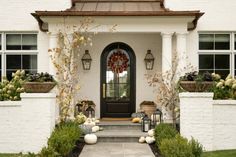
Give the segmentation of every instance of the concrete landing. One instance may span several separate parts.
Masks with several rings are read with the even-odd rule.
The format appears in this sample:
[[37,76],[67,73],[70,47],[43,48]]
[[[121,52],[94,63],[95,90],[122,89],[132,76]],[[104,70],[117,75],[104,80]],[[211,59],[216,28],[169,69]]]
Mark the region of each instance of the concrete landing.
[[150,148],[149,145],[145,144],[135,143],[106,143],[98,142],[97,144],[93,145],[85,145],[79,157],[155,157]]

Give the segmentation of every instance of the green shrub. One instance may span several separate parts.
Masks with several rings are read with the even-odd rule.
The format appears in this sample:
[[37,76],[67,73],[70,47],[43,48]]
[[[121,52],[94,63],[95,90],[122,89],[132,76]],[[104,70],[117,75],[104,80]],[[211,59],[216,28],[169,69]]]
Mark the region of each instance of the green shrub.
[[155,138],[157,146],[159,147],[161,142],[163,139],[167,139],[174,138],[178,133],[175,128],[170,125],[171,124],[167,124],[161,123],[163,124],[159,124],[155,129]]
[[167,138],[162,140],[159,148],[161,153],[163,157],[194,157],[191,146],[188,142],[188,140],[184,138],[177,134],[175,138],[167,139]]
[[55,151],[52,147],[44,147],[41,151],[39,155],[37,156],[40,157],[60,157],[60,155],[56,152]]
[[189,141],[189,145],[190,144],[192,151],[192,155],[193,153],[194,157],[201,157],[203,152],[203,147],[198,141],[193,138]]
[[48,149],[53,149],[51,150],[47,150],[50,152],[54,150],[57,153],[61,156],[65,156],[72,150],[75,145],[76,141],[79,140],[79,139],[81,135],[81,131],[77,123],[75,122],[65,122],[56,127],[48,141]]

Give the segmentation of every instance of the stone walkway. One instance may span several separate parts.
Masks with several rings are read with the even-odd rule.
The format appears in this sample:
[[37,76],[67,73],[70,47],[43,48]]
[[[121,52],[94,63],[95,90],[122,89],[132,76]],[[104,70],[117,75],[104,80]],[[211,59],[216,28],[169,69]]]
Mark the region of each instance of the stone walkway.
[[85,145],[79,157],[154,157],[154,156],[150,148],[147,144],[133,143],[104,143],[100,142],[94,145]]

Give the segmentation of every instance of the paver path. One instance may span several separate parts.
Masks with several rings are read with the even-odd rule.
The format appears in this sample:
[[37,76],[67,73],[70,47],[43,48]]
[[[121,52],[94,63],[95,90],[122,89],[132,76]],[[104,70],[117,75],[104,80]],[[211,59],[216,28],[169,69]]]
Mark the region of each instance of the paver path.
[[133,143],[104,143],[100,142],[94,145],[85,145],[79,157],[154,157],[154,156],[150,148],[147,144]]

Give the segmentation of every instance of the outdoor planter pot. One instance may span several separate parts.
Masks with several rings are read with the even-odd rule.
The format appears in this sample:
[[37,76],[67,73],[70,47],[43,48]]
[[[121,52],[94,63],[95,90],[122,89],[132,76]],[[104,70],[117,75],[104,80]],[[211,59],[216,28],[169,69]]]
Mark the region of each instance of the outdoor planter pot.
[[23,84],[23,88],[24,88],[26,93],[47,93],[51,90],[53,89],[56,84],[55,82],[26,82]]
[[156,110],[156,104],[152,101],[143,101],[140,105],[141,110],[145,112],[145,114],[147,114],[150,119],[151,117],[151,116]]
[[213,86],[213,82],[211,81],[195,82],[197,81],[180,81],[180,86],[185,90],[189,92],[202,92],[207,91]]

